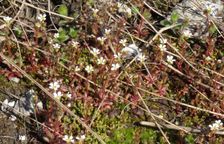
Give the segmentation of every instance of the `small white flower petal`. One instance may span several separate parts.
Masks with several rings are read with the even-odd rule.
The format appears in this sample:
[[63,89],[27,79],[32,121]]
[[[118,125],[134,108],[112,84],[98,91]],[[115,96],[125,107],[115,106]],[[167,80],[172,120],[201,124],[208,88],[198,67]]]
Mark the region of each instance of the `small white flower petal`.
[[41,101],[36,104],[38,109],[41,110],[43,110],[43,103]]
[[126,46],[127,40],[128,39],[122,39],[118,42],[124,46]]
[[55,98],[60,99],[63,95],[59,90],[58,92],[54,92],[53,95]]
[[46,19],[46,14],[39,14],[37,17],[37,19],[41,22],[45,21]]
[[92,65],[87,65],[85,69],[87,73],[92,73],[94,70]]
[[105,29],[105,34],[108,35],[110,34],[111,30],[112,29]]
[[100,55],[100,53],[99,49],[94,48],[93,47],[91,51],[90,49],[90,53],[92,53],[96,58],[99,53]]
[[80,135],[82,136],[76,136],[76,139],[80,141],[82,141],[87,137],[84,135]]
[[25,141],[27,139],[26,135],[19,135],[19,140],[21,141]]
[[144,54],[140,53],[137,55],[137,60],[141,62],[142,63],[146,60],[146,56]]
[[72,96],[73,95],[68,92],[66,95],[70,100]]
[[167,49],[165,44],[159,44],[159,47],[161,51],[166,51]]
[[67,106],[70,107],[71,107],[71,103],[68,103]]
[[8,16],[4,16],[3,19],[6,23],[9,23],[12,19],[12,18]]
[[97,64],[100,65],[104,65],[106,62],[106,60],[102,57],[101,57],[97,59]]
[[77,72],[81,70],[79,66],[76,66],[74,71]]
[[192,37],[193,34],[192,34],[190,30],[186,29],[188,30],[185,30],[182,32],[184,36],[188,38]]
[[65,141],[69,140],[68,139],[68,135],[64,135],[64,137],[62,139]]
[[75,41],[72,41],[72,45],[74,48],[78,48],[79,46],[79,42]]
[[129,17],[133,16],[132,15],[131,8],[129,8],[126,4],[122,4],[118,2],[117,4],[118,8],[118,12],[120,13],[124,13],[125,14]]
[[49,85],[49,88],[55,90],[53,91],[57,91],[60,87],[60,85],[58,81],[53,81],[55,82],[51,82]]
[[172,55],[167,55],[167,62],[171,64],[174,64],[172,63],[176,61]]
[[160,38],[160,44],[161,44],[165,45],[166,44],[168,40],[164,38],[165,39]]
[[97,41],[99,41],[101,45],[103,45],[106,39],[106,37],[99,37],[98,36]]
[[62,139],[67,142],[70,143],[70,142],[73,143],[75,142],[73,136],[71,135],[72,136],[64,135],[64,137]]
[[209,56],[208,56],[204,59],[207,61],[211,61],[213,59]]
[[53,43],[53,48],[58,49],[60,49],[61,45],[57,43],[55,43],[54,45]]
[[121,59],[122,54],[120,53],[116,53],[118,54],[114,54],[114,58],[119,59]]
[[114,71],[120,68],[122,66],[118,63],[114,64],[112,64],[111,70]]
[[59,38],[59,33],[55,33],[54,36],[55,39]]
[[97,16],[97,14],[99,11],[99,9],[92,8],[93,14],[93,16]]

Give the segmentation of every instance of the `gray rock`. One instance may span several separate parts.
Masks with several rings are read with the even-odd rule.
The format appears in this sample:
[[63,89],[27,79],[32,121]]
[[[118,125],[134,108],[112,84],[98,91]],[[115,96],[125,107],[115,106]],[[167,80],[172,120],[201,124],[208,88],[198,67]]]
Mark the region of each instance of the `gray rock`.
[[27,117],[34,113],[34,106],[33,102],[34,92],[33,90],[30,90],[24,93],[24,94],[21,98],[12,100],[5,99],[3,103],[2,102],[1,110],[6,113],[11,113],[12,115],[23,116]]
[[[174,7],[173,12],[177,12],[179,16],[179,18],[178,22],[181,22],[188,21],[188,25],[182,29],[181,29],[180,33],[183,34],[189,34],[188,37],[193,38],[200,38],[207,37],[209,33],[208,34],[209,25],[212,19],[219,28],[220,26],[220,25],[223,21],[224,15],[224,11],[223,2],[220,0],[183,0],[183,1]],[[172,17],[168,16],[168,20],[172,19],[170,18]],[[207,15],[209,16],[206,16],[206,10],[207,11]]]

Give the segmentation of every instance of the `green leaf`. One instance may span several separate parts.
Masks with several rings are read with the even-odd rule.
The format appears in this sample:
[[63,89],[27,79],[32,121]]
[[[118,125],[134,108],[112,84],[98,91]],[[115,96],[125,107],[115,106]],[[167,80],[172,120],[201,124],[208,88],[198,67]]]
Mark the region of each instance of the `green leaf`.
[[64,29],[60,28],[59,29],[59,38],[58,36],[57,40],[62,43],[68,40],[69,38],[68,34],[67,33]]
[[160,20],[160,24],[163,26],[170,26],[171,24],[171,22],[166,19],[165,19],[161,21]]
[[179,18],[179,14],[175,11],[173,13],[172,11],[171,17],[171,21],[172,23],[176,23]]
[[143,11],[145,12],[141,15],[145,16],[143,17],[147,19],[151,18],[151,13],[148,11]]
[[22,35],[22,29],[19,27],[15,27],[13,30],[16,36],[19,37]]
[[209,26],[209,32],[210,34],[214,34],[217,30],[216,26],[212,24],[213,25]]
[[139,13],[140,13],[138,8],[134,6],[132,8],[132,12],[136,14]]
[[157,134],[156,131],[155,131],[151,129],[145,129],[145,130],[141,132],[140,137],[142,142],[144,142],[144,141],[150,144],[155,143],[157,138]]
[[194,144],[195,143],[195,139],[192,134],[190,134],[186,136],[185,139],[186,143],[190,144]]
[[61,26],[65,26],[68,22],[69,21],[63,19],[59,21],[58,25]]
[[72,38],[76,38],[78,35],[78,30],[74,29],[75,28],[70,28],[69,30],[69,34]]
[[59,6],[58,10],[57,10],[59,14],[66,16],[68,16],[68,9],[66,5],[64,4],[63,4]]
[[92,6],[94,5],[94,0],[88,0],[87,3],[87,5]]

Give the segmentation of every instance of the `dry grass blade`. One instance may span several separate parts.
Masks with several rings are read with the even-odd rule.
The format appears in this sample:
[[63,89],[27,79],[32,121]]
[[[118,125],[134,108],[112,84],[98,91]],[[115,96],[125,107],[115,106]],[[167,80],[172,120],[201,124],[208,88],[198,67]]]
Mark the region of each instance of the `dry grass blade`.
[[[189,132],[196,133],[203,133],[202,130],[188,127],[182,126],[178,126],[181,128]],[[155,127],[158,126],[154,123],[153,122],[141,121],[139,124],[143,126]],[[172,125],[169,125],[165,124],[160,126],[165,129],[180,130],[178,129],[175,127],[172,126]],[[214,133],[218,135],[224,135],[224,131],[215,131]]]

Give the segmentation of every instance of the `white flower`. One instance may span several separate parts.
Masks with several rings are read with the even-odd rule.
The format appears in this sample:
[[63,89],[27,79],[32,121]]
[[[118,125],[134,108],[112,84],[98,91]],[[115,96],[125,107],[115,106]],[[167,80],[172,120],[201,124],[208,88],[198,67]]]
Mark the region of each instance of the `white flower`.
[[74,71],[77,72],[81,70],[79,66],[76,66]]
[[42,24],[41,26],[41,23],[35,23],[35,25],[37,28],[41,28]]
[[55,39],[59,38],[59,33],[55,33],[54,36]]
[[96,17],[99,10],[94,8],[92,8],[94,18],[95,17]]
[[56,49],[59,49],[61,47],[60,44],[56,43],[54,45],[53,43],[53,47]]
[[101,57],[97,59],[97,64],[100,65],[104,65],[106,62],[106,60],[102,57]]
[[171,64],[174,64],[172,63],[176,61],[172,55],[167,55],[167,62]]
[[211,61],[213,59],[209,56],[208,56],[204,59],[207,61]]
[[53,39],[49,38],[48,41],[49,44],[53,44]]
[[43,110],[43,103],[41,101],[36,104],[36,105],[39,110]]
[[124,46],[126,46],[127,40],[128,39],[122,39],[118,42]]
[[111,70],[114,71],[120,68],[122,66],[118,63],[114,64],[112,64]]
[[79,42],[75,41],[72,41],[72,45],[74,48],[78,48],[79,46]]
[[108,35],[110,34],[111,30],[112,29],[105,29],[105,34]]
[[94,48],[93,47],[91,51],[90,49],[90,53],[91,53],[96,57],[99,53],[100,55],[100,53],[99,49]]
[[162,44],[166,44],[168,40],[164,38],[162,38],[164,39],[160,38],[160,43]]
[[129,19],[132,15],[131,8],[127,7],[126,9],[126,13]]
[[120,59],[122,55],[120,54],[122,53],[116,53],[118,54],[114,54],[114,58],[119,59]]
[[37,17],[37,19],[41,22],[45,21],[46,19],[46,14],[39,14]]
[[221,61],[223,60],[219,59],[216,61],[220,64],[223,62]]
[[127,14],[128,17],[131,17],[132,15],[131,10],[126,4],[122,4],[118,2],[117,4],[118,8],[118,12],[120,13],[124,13]]
[[159,47],[161,51],[166,51],[167,49],[165,44],[159,44]]
[[13,115],[12,115],[8,118],[12,121],[15,121],[17,118]]
[[137,60],[141,62],[142,63],[146,60],[146,56],[144,54],[140,53],[137,55]]
[[103,45],[106,39],[106,37],[98,37],[97,40],[101,43],[99,44]]
[[210,129],[213,131],[221,129],[223,126],[223,122],[222,124],[221,120],[216,120],[213,124],[209,125]]
[[70,107],[71,107],[71,103],[68,103],[67,106]]
[[134,44],[131,44],[127,46],[122,49],[121,52],[124,53],[126,57],[135,56],[142,50],[138,50],[140,49]]
[[19,135],[19,140],[21,141],[25,141],[27,139],[26,136],[27,135]]
[[191,31],[187,29],[188,30],[185,30],[183,31],[183,35],[188,38],[191,37],[192,37],[192,35]]
[[117,2],[117,6],[119,9],[122,5],[120,2]]
[[87,65],[85,68],[86,72],[89,73],[93,72],[94,70],[92,65]]
[[54,81],[56,82],[52,82],[49,84],[49,88],[55,90],[53,91],[57,91],[60,87],[60,85],[58,81]]
[[54,92],[53,95],[56,99],[60,99],[63,95],[59,90],[58,92]]
[[8,16],[4,16],[3,19],[6,23],[9,23],[12,19],[12,18]]
[[72,134],[71,136],[65,135],[64,134],[63,140],[69,143],[69,142],[74,143],[74,140]]
[[84,135],[79,136],[81,137],[77,136],[76,135],[76,139],[82,141],[87,137]]
[[65,95],[70,99],[71,99],[71,95],[72,96],[69,92]]

